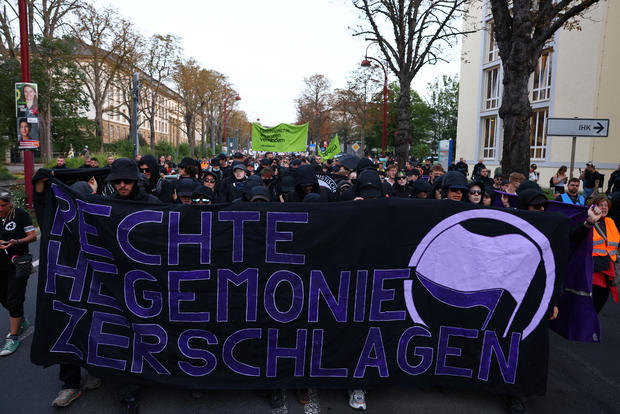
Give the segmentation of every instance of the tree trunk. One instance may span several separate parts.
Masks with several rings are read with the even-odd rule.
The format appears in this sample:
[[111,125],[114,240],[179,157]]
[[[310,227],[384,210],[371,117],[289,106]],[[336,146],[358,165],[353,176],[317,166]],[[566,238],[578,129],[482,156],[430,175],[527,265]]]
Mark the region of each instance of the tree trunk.
[[150,136],[150,143],[151,151],[154,155],[155,153],[155,123],[154,116],[153,116],[149,118]]
[[410,91],[410,80],[400,78],[400,94],[398,104],[397,131],[394,141],[395,153],[398,163],[399,168],[404,168],[406,162],[409,157],[408,154],[408,145],[410,142],[410,108],[411,104]]
[[41,148],[41,157],[45,163],[49,162],[52,158],[52,150],[51,117],[51,105],[49,102],[40,107],[39,118],[39,136]]
[[100,107],[96,107],[95,110],[95,135],[100,141],[100,145],[99,152],[103,152],[104,150],[103,127],[103,117],[102,108]]
[[188,142],[190,146],[191,152],[191,154],[193,154],[195,146],[194,137],[192,131],[193,118],[191,114],[186,114],[185,118],[186,128],[188,138]]
[[501,167],[505,177],[512,172],[518,172],[527,176],[530,162],[530,122],[532,111],[529,99],[529,91],[528,84],[531,71],[528,65],[509,62],[504,68],[502,104],[499,111],[499,115],[503,121],[503,143]]

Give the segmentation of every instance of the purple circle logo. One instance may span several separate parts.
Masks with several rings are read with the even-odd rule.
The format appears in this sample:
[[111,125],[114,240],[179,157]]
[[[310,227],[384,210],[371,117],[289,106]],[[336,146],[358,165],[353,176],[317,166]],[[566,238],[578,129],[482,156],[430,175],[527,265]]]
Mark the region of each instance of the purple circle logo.
[[[515,300],[516,306],[506,326],[503,336],[508,334],[515,317],[523,302],[541,261],[546,273],[545,287],[539,306],[522,333],[523,340],[537,327],[546,314],[553,292],[555,280],[555,262],[550,243],[542,233],[527,221],[509,213],[497,210],[480,209],[466,211],[450,216],[439,223],[423,238],[410,259],[409,266],[415,268],[418,280],[434,298],[450,306],[461,308],[469,308],[481,306],[487,309],[489,313],[480,329],[485,329],[499,303],[502,294],[506,292]],[[529,237],[516,233],[504,234],[490,237],[470,232],[460,224],[472,219],[485,219],[503,222],[520,230]],[[414,322],[428,327],[416,308],[413,298],[413,280],[406,280],[404,284],[404,296],[408,312]]]

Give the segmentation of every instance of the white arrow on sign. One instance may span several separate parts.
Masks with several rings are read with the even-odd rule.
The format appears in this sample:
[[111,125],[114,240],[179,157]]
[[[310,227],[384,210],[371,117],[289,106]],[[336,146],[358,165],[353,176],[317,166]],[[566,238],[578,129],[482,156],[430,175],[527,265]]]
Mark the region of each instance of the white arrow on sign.
[[608,137],[609,131],[609,119],[594,119],[572,118],[549,118],[547,122],[547,136],[554,136],[587,137]]

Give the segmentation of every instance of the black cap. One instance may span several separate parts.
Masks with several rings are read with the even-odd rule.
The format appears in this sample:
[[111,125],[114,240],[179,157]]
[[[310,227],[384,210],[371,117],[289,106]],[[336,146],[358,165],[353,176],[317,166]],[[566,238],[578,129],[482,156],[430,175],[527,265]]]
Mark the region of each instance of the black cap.
[[236,169],[240,169],[247,172],[247,169],[244,163],[239,161],[235,161],[232,165],[232,169],[233,173]]
[[357,180],[358,184],[359,192],[360,196],[365,198],[368,197],[374,197],[378,198],[383,196],[382,185],[380,180],[379,175],[376,170],[366,170],[361,172]]
[[263,186],[259,185],[257,185],[252,188],[250,192],[250,201],[252,202],[262,200],[260,201],[270,202],[271,200],[270,194],[268,190],[268,189]]
[[272,160],[268,158],[263,158],[260,163],[262,165],[270,165],[272,164]]
[[239,152],[235,152],[233,155],[233,158],[243,158],[243,154]]
[[196,186],[193,191],[192,198],[195,198],[200,197],[209,199],[212,203],[216,201],[216,197],[212,189],[208,187],[204,186]]
[[107,181],[124,180],[129,180],[136,181],[140,178],[140,173],[137,165],[135,161],[128,158],[119,158],[114,161],[111,166],[110,172],[106,179]]
[[536,206],[548,204],[548,200],[544,193],[531,188],[522,191],[518,196],[516,202],[517,208],[522,209],[526,209],[530,206]]
[[302,201],[305,202],[321,202],[322,200],[321,195],[317,193],[312,192],[305,195]]
[[182,178],[177,181],[176,186],[176,191],[178,196],[191,197],[194,192],[194,190],[197,186],[195,181],[191,178]]

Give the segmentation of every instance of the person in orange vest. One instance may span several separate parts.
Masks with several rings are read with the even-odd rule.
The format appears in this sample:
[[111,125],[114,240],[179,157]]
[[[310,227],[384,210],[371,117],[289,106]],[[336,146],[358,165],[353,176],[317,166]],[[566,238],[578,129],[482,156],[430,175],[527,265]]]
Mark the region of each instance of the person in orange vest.
[[593,250],[594,268],[592,296],[597,314],[602,310],[611,292],[613,300],[618,304],[618,289],[610,283],[615,278],[615,264],[618,258],[617,252],[620,241],[620,234],[613,220],[606,216],[611,208],[611,202],[605,194],[597,194],[591,203],[595,205],[601,210],[601,218],[594,224],[593,239]]

